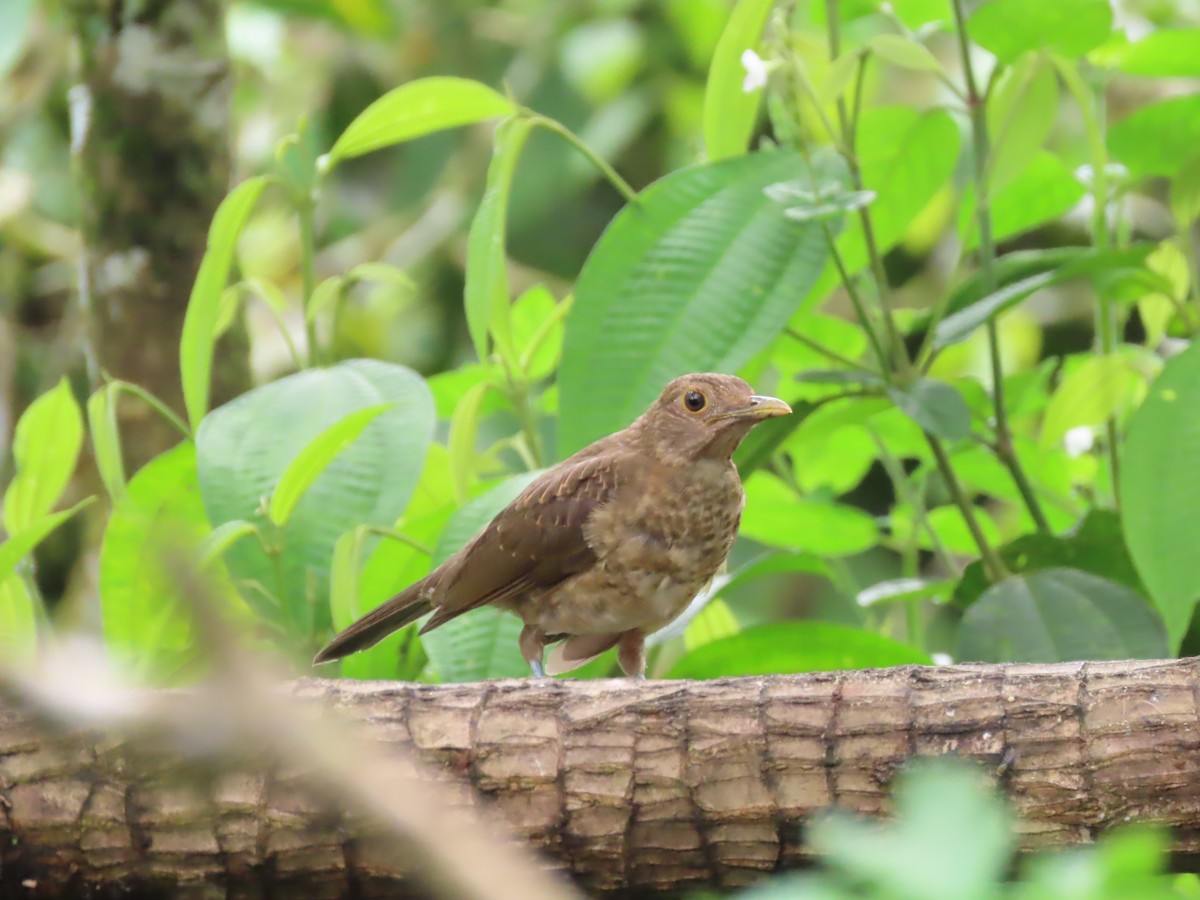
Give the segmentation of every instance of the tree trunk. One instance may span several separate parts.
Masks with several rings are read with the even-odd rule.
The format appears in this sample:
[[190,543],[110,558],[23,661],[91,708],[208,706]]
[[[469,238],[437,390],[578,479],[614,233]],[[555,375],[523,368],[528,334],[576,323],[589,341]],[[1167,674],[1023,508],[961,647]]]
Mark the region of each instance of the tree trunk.
[[[224,37],[224,3],[219,0],[160,0],[152,3],[123,0],[82,0],[72,5],[80,52],[80,83],[71,91],[72,143],[80,177],[84,255],[80,289],[89,327],[92,376],[98,380],[102,372],[143,386],[182,414],[183,407],[178,358],[179,339],[189,294],[203,254],[211,219],[230,182],[230,72]],[[179,441],[179,434],[141,403],[123,403],[119,418],[131,470]],[[218,345],[213,368],[213,403],[221,403],[249,388],[248,342],[239,324]]]
[[[995,774],[1021,814],[1020,843],[1024,849],[1087,843],[1107,827],[1136,819],[1173,825],[1173,851],[1190,855],[1200,847],[1199,660],[1038,665],[923,667],[695,682],[571,681],[534,680],[439,686],[306,680],[287,688],[296,696],[357,720],[384,746],[404,747],[430,765],[459,802],[501,812],[529,842],[592,891],[740,885],[807,860],[802,827],[809,815],[833,805],[871,815],[887,813],[889,782],[908,757],[954,755],[980,760]],[[178,788],[179,759],[156,766],[157,775],[136,773],[127,746],[109,734],[51,738],[10,702],[0,713],[0,879],[33,878],[43,884],[105,886],[157,883],[202,885],[218,894],[316,897],[404,893],[390,860],[374,858],[359,826],[315,800],[302,772],[271,772],[244,762],[195,789]]]

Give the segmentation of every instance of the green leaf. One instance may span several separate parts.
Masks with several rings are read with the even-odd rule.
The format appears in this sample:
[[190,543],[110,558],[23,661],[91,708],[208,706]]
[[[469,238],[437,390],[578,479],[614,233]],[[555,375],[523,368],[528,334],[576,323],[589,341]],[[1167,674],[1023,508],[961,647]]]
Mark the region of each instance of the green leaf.
[[[1085,188],[1061,159],[1048,151],[1040,151],[1029,166],[991,197],[993,236],[998,241],[1007,239],[1059,218],[1068,210],[1076,205],[1086,192]],[[959,232],[963,237],[965,250],[975,249],[979,241],[973,193],[968,187],[960,208]]]
[[98,472],[111,500],[116,503],[125,494],[125,477],[122,451],[117,418],[117,405],[119,401],[119,386],[111,382],[93,392],[87,403],[88,425]]
[[741,521],[741,534],[762,544],[788,550],[807,551],[826,557],[848,556],[868,549],[878,542],[878,533],[875,519],[854,507],[801,497],[781,480],[763,471],[759,471],[745,481],[746,504]]
[[997,260],[993,275],[1000,287],[990,295],[985,292],[986,277],[982,271],[977,271],[955,288],[947,305],[948,315],[938,324],[933,345],[940,349],[962,341],[991,318],[1021,302],[1038,290],[1081,276],[1102,276],[1127,270],[1140,270],[1154,245],[1144,244],[1126,248],[1101,250],[1083,247],[1069,247],[1008,253]]
[[476,384],[470,388],[457,406],[451,420],[448,440],[451,480],[456,501],[463,504],[469,495],[479,461],[476,445],[479,430],[481,405],[485,396],[493,386],[487,381]]
[[[885,253],[898,243],[919,215],[949,182],[958,163],[961,144],[960,130],[950,115],[942,110],[920,113],[907,106],[868,107],[861,115],[856,138],[865,188],[875,192],[876,198],[870,209],[878,252]],[[837,240],[838,250],[847,271],[853,274],[868,266],[869,256],[862,226],[856,217],[850,217]],[[812,303],[825,297],[841,285],[841,276],[831,260],[799,306],[806,316]]]
[[1200,480],[1197,476],[1197,461],[1200,457],[1200,342],[1193,342],[1189,348],[1168,361],[1139,408],[1131,417],[1123,450],[1120,482],[1125,540],[1142,579],[1167,625],[1172,647],[1178,648],[1200,594],[1200,566],[1196,566],[1200,537]]
[[996,190],[1009,183],[1035,159],[1057,121],[1059,109],[1058,84],[1054,68],[1041,54],[1024,57],[1001,78],[988,100],[987,112],[991,146],[988,164],[992,191]]
[[328,166],[332,167],[342,160],[440,131],[476,123],[514,113],[515,109],[510,101],[487,86],[472,80],[454,77],[429,77],[413,81],[390,91],[372,103],[352,121],[335,143],[328,156]]
[[719,597],[714,597],[705,606],[688,624],[683,635],[683,643],[688,652],[711,642],[736,635],[739,630],[739,625],[736,617],[726,602]]
[[1059,446],[1067,432],[1075,427],[1100,425],[1129,408],[1135,399],[1141,379],[1122,355],[1105,356],[1089,356],[1063,380],[1052,397],[1043,419],[1040,442],[1043,447]]
[[825,238],[819,225],[789,223],[780,207],[762,193],[768,185],[800,176],[806,164],[796,153],[778,152],[755,154],[677,171],[652,185],[614,219],[584,265],[577,284],[575,302],[567,318],[559,380],[560,393],[559,450],[564,455],[630,423],[655,398],[670,379],[690,371],[736,371],[775,336],[825,262]]
[[[294,457],[324,430],[355,411],[392,403],[393,409],[379,415],[349,448],[342,452],[309,487],[282,529],[270,539],[281,546],[277,565],[260,546],[246,541],[231,547],[224,558],[250,606],[307,641],[323,635],[329,627],[329,567],[334,544],[342,534],[361,523],[390,527],[404,510],[418,480],[434,426],[433,403],[423,379],[407,368],[372,360],[353,360],[327,369],[307,370],[257,388],[208,415],[197,433],[198,472],[206,510],[214,527],[235,519],[266,526],[265,501]],[[278,599],[278,607],[265,598],[269,594]]]
[[[423,637],[424,646],[434,670],[445,681],[460,682],[503,677],[520,677],[528,674],[529,669],[519,650],[518,641],[523,625],[517,616],[492,607],[483,607],[448,622]],[[519,494],[540,473],[530,472],[510,478],[481,496],[463,506],[452,516],[440,538],[434,556],[435,564],[440,564],[467,542]]]
[[480,362],[487,362],[489,332],[502,357],[513,366],[517,361],[512,347],[510,297],[507,267],[506,239],[509,198],[518,160],[533,123],[530,119],[510,119],[501,124],[495,131],[493,154],[487,177],[487,186],[469,231],[465,282],[465,309],[468,328]]
[[1112,28],[1112,12],[1109,0],[989,0],[977,8],[967,21],[967,32],[973,41],[999,58],[1002,62],[1011,64],[1024,53],[1036,50],[1046,50],[1070,57],[1080,57],[1101,44],[1108,38]]
[[[910,761],[895,792],[896,817],[888,823],[858,819],[837,810],[816,819],[809,830],[812,848],[824,857],[838,878],[853,882],[858,892],[844,896],[920,898],[926,900],[979,900],[1000,896],[998,886],[1010,868],[1015,831],[1012,816],[983,773],[965,760],[946,758]],[[947,730],[952,729],[953,705],[944,706]],[[1032,891],[1019,896],[1035,896]]]
[[[998,552],[1007,569],[1015,575],[1053,568],[1068,568],[1082,571],[1123,585],[1142,596],[1146,592],[1128,551],[1122,534],[1120,517],[1110,510],[1092,510],[1071,534],[1064,536],[1045,534],[1027,534],[1000,548]],[[967,566],[954,590],[953,599],[955,604],[964,608],[976,602],[990,585],[981,562],[977,561]],[[954,460],[956,470],[960,469],[958,455]]]
[[286,525],[299,502],[316,480],[342,452],[346,450],[377,417],[394,407],[391,402],[357,409],[335,422],[313,438],[295,455],[284,470],[271,494],[268,510],[268,519],[279,528]]
[[340,300],[348,279],[341,276],[332,276],[321,281],[314,289],[308,303],[305,313],[306,321],[312,322],[328,309],[334,308]]
[[65,376],[57,385],[30,404],[17,423],[13,444],[13,451],[16,473],[4,495],[3,523],[10,536],[18,534],[51,512],[73,476],[83,440],[83,425],[81,412]]
[[13,534],[6,540],[0,544],[0,582],[4,582],[13,575],[21,561],[31,553],[42,540],[76,513],[90,504],[95,498],[87,498],[69,509],[48,515],[28,524],[22,531]]
[[930,664],[930,658],[922,651],[877,634],[841,625],[816,621],[791,621],[751,627],[733,636],[709,642],[688,653],[670,670],[667,677],[674,679],[697,679],[883,667],[910,664]]
[[1084,660],[1163,657],[1170,654],[1163,623],[1144,599],[1125,586],[1082,571],[1056,567],[1009,578],[992,586],[966,611],[958,631],[956,658],[966,661],[999,662],[1059,662]]
[[776,0],[738,0],[718,41],[708,73],[704,97],[703,128],[706,157],[712,162],[745,153],[757,119],[762,91],[756,90],[748,94],[743,91],[744,69],[740,58],[747,49],[757,52],[761,49],[762,32]]
[[195,450],[193,443],[185,441],[148,462],[130,479],[125,497],[115,505],[103,538],[99,563],[99,583],[104,637],[107,650],[141,681],[172,684],[194,668],[198,657],[190,616],[177,595],[176,580],[165,569],[161,551],[172,542],[197,548],[210,532],[197,481]]
[[207,246],[189,299],[180,342],[180,359],[183,394],[191,428],[197,428],[208,409],[213,349],[215,344],[222,295],[226,286],[240,234],[254,206],[269,180],[265,177],[249,178],[233,189],[218,207],[208,234]]
[[1152,77],[1200,78],[1200,28],[1154,30],[1138,41],[1126,45],[1117,52],[1115,62],[1116,68],[1127,74]]
[[22,579],[15,577],[0,580],[0,659],[4,660],[6,668],[19,667],[29,663],[34,659],[37,648],[37,615],[34,605],[34,601]]
[[1110,127],[1107,136],[1108,149],[1114,158],[1127,166],[1132,176],[1136,178],[1159,175],[1171,176],[1178,172],[1193,155],[1200,144],[1200,94],[1190,93],[1142,106]]
[[535,285],[524,292],[512,306],[512,324],[514,348],[519,355],[520,368],[530,381],[539,381],[553,374],[560,361],[565,317],[573,303],[573,298],[569,295],[556,304],[553,294],[542,285]]
[[10,69],[18,60],[24,47],[30,24],[33,22],[33,13],[37,6],[34,0],[6,0],[0,7],[0,79],[6,77]]
[[1173,179],[1170,188],[1170,206],[1177,225],[1184,231],[1200,216],[1200,152],[1190,158]]
[[970,412],[962,396],[954,386],[932,378],[921,378],[903,387],[888,387],[888,395],[899,408],[928,432],[947,440],[957,440],[970,434]]
[[240,520],[234,520],[224,523],[206,535],[197,548],[198,567],[202,569],[221,557],[232,546],[243,538],[258,535],[258,530],[253,523]]
[[928,49],[913,38],[896,34],[878,34],[871,38],[865,45],[882,59],[900,68],[923,72],[938,73],[943,71],[943,67]]

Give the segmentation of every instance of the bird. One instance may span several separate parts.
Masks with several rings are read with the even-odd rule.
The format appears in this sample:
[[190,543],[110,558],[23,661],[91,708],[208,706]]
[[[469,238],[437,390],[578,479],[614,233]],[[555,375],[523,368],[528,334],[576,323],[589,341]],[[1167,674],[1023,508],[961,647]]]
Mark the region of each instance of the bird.
[[[344,629],[314,656],[314,667],[372,646],[389,634],[432,612],[420,630],[421,635],[480,606],[489,605],[514,613],[524,622],[518,646],[533,676],[562,674],[617,646],[619,666],[628,677],[645,678],[645,638],[678,617],[723,566],[737,534],[745,498],[732,453],[756,423],[793,412],[784,400],[756,394],[744,379],[720,373],[696,373],[671,380],[656,401],[628,427],[599,440],[544,471],[471,540],[435,570]],[[553,643],[549,661],[544,649]]]

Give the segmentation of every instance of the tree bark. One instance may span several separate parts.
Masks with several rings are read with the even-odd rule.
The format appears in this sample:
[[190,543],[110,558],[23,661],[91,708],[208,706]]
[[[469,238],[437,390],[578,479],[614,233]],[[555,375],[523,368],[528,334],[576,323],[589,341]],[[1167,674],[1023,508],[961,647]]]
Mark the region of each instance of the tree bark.
[[[431,766],[460,803],[500,813],[532,844],[591,891],[744,885],[763,874],[804,864],[803,825],[811,815],[832,805],[870,815],[887,814],[892,774],[909,757],[955,755],[980,761],[994,773],[1021,815],[1019,842],[1023,849],[1088,843],[1108,827],[1135,819],[1173,825],[1173,852],[1190,855],[1200,849],[1200,659],[1040,665],[921,667],[696,682],[570,681],[536,680],[439,686],[307,680],[289,686],[288,693],[359,721],[381,744],[405,748]],[[174,759],[148,773],[130,764],[130,745],[98,733],[51,737],[11,702],[0,709],[0,892],[9,878],[34,878],[41,885],[107,887],[152,884],[187,885],[230,896],[398,896],[406,890],[390,861],[372,857],[369,836],[350,819],[315,799],[302,772],[279,773],[244,762],[184,791],[173,779],[184,766]]]
[[[178,349],[189,294],[205,249],[210,221],[230,182],[230,71],[224,36],[224,3],[219,0],[80,0],[72,5],[80,53],[80,84],[71,91],[72,145],[79,172],[84,256],[80,290],[88,322],[93,380],[103,372],[140,385],[183,414]],[[119,415],[131,470],[179,441],[179,435],[142,403],[123,403]],[[250,386],[248,340],[240,323],[217,346],[213,369],[213,402],[218,405]]]

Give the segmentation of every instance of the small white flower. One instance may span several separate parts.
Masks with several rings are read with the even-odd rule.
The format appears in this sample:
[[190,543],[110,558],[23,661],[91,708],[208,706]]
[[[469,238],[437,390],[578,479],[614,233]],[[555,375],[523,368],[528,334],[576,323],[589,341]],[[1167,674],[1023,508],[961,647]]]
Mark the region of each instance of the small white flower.
[[742,88],[744,93],[750,93],[765,87],[768,82],[768,64],[752,49],[746,49],[741,56],[741,62],[746,72]]
[[[941,666],[953,664],[953,659],[948,653],[937,652],[930,655],[934,664]],[[948,715],[953,715],[953,712],[949,712]]]
[[1090,426],[1078,426],[1067,431],[1064,437],[1064,443],[1067,454],[1072,458],[1079,457],[1092,449],[1094,442],[1094,434]]

